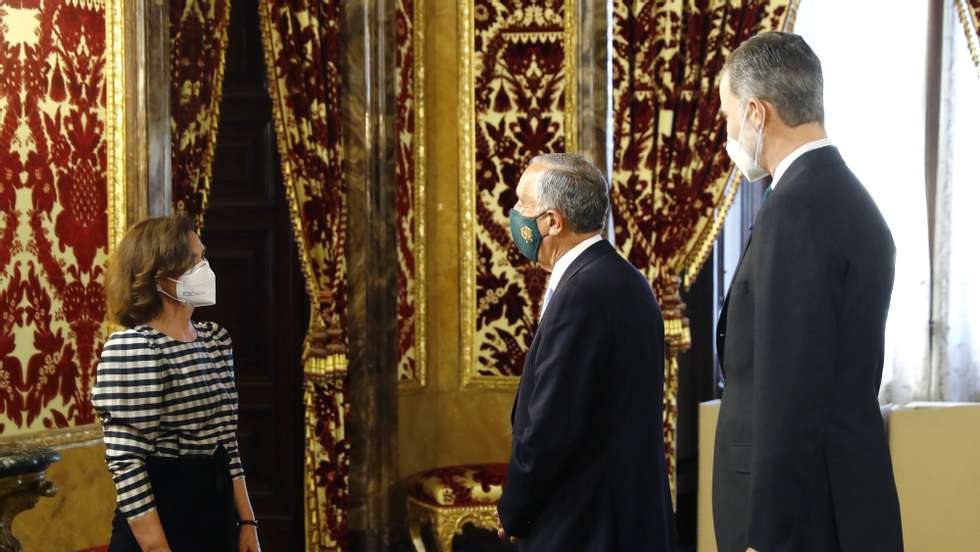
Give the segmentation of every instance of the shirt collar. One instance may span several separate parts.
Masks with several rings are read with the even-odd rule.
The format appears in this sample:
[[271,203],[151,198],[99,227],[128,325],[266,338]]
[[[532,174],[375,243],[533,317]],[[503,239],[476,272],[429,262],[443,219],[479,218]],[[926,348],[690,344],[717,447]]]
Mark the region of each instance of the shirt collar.
[[824,138],[818,140],[812,141],[802,145],[785,157],[776,167],[773,173],[773,178],[770,187],[774,190],[779,181],[793,163],[802,155],[816,149],[832,145],[830,138]]
[[564,274],[576,258],[586,251],[592,245],[600,241],[602,238],[600,234],[595,234],[579,243],[559,258],[556,262],[548,282],[548,288],[555,291]]

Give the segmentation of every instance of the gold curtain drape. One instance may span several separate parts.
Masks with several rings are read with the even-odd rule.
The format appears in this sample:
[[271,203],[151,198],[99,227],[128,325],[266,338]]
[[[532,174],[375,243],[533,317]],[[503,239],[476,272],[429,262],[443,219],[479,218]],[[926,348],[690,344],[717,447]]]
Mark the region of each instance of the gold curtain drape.
[[348,478],[350,442],[345,432],[350,412],[347,371],[346,318],[347,283],[346,264],[347,189],[342,171],[340,46],[339,41],[341,12],[339,0],[259,0],[260,23],[278,147],[294,233],[312,307],[310,324],[304,347],[305,468],[304,490],[307,550],[334,550],[346,547]]
[[211,172],[218,132],[219,114],[228,39],[231,0],[171,0],[169,5],[170,29],[170,69],[172,195],[174,210],[186,213],[194,219],[198,228],[202,227],[211,185]]
[[978,71],[978,76],[980,76],[980,0],[955,0],[956,7],[967,38],[967,42],[970,49],[971,56]]
[[664,311],[668,344],[664,396],[664,426],[667,461],[673,489],[675,464],[678,354],[691,346],[691,336],[680,295],[680,286],[689,287],[698,274],[711,249],[740,181],[724,151],[726,138],[724,122],[719,112],[718,84],[720,72],[729,53],[744,40],[762,31],[790,29],[795,15],[797,0],[732,1],[728,0],[693,1],[615,0],[613,37],[614,149],[612,200],[616,241],[624,255],[650,279]]
[[424,0],[396,0],[394,8],[395,16],[395,175],[397,222],[397,275],[398,381],[401,388],[420,387],[426,384],[425,302],[426,286],[425,259],[425,208],[424,115],[423,22]]

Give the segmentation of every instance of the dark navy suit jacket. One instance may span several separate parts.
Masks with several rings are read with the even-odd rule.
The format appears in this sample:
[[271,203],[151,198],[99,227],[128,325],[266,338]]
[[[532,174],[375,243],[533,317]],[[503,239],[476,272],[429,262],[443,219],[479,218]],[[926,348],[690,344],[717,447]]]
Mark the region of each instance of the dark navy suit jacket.
[[712,499],[719,552],[744,552],[749,545],[763,552],[896,552],[902,550],[900,512],[887,441],[877,398],[883,366],[885,324],[894,280],[895,247],[887,225],[869,194],[849,170],[835,147],[825,147],[805,153],[792,163],[758,214],[751,239],[734,277],[719,324],[718,348],[726,378],[716,435]]
[[528,352],[512,417],[513,445],[504,492],[498,508],[506,533],[520,538],[522,551],[628,552],[675,550],[674,523],[664,453],[662,408],[664,353],[664,323],[648,281],[605,240],[595,243],[574,260],[558,284]]

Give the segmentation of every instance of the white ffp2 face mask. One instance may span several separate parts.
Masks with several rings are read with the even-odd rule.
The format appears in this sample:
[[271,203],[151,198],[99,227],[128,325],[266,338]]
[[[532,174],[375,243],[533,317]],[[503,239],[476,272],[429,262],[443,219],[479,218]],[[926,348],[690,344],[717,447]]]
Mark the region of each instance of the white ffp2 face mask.
[[158,285],[157,290],[171,298],[192,307],[210,306],[216,304],[216,277],[206,258],[193,267],[177,279],[171,279],[176,285],[176,296],[169,294]]
[[750,155],[741,144],[741,139],[747,118],[748,106],[746,106],[744,112],[737,139],[728,138],[726,145],[726,151],[741,173],[751,182],[757,181],[769,175],[769,172],[760,166],[759,159],[762,149],[764,134],[765,113],[763,111],[762,130],[757,131],[757,137],[754,155]]

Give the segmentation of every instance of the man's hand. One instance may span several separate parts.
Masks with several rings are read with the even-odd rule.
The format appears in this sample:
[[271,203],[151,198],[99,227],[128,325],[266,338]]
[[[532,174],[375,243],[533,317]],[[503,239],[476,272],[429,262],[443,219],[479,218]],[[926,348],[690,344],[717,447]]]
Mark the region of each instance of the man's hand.
[[503,528],[501,520],[500,520],[499,511],[496,515],[497,533],[499,539],[503,541],[508,539],[512,544],[516,544],[520,541],[515,537],[508,537],[505,530]]
[[755,549],[751,547],[750,546],[747,550],[747,552],[760,552]]

